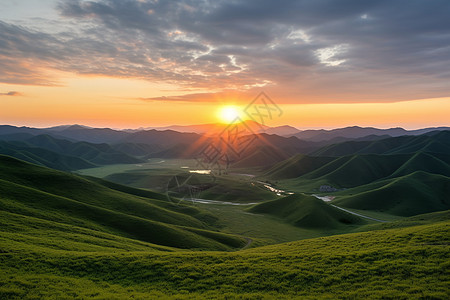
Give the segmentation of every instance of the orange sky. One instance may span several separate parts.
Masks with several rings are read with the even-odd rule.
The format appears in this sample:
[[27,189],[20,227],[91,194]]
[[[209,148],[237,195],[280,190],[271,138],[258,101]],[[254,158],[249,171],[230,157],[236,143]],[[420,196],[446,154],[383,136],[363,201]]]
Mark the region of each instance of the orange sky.
[[330,0],[318,1],[189,1],[191,5],[178,1],[160,1],[140,0],[116,1],[29,0],[25,1],[3,1],[0,5],[0,124],[41,127],[72,124],[79,124],[98,127],[127,128],[214,123],[219,121],[217,111],[225,105],[238,105],[243,107],[261,92],[265,92],[283,111],[282,116],[267,121],[267,126],[290,125],[299,128],[333,128],[349,126],[398,127],[409,129],[450,125],[449,23],[450,6],[444,1],[392,4],[388,1],[375,4],[370,1],[344,2]]
[[[140,100],[145,97],[156,97],[162,93],[175,95],[179,93],[179,87],[166,84],[156,84],[140,80],[86,76],[64,77],[64,83],[60,86],[21,86],[0,84],[0,89],[9,91],[20,90],[21,95],[0,97],[0,123],[13,125],[42,127],[66,124],[81,124],[97,127],[132,128],[156,126],[200,124],[218,122],[217,111],[225,105],[237,105],[243,108],[246,100],[242,99],[240,103],[232,99],[215,99],[211,102],[196,102]],[[332,128],[356,125],[386,128],[399,126],[409,129],[437,126],[450,126],[450,98],[435,98],[391,103],[348,103],[316,104],[288,104],[278,103],[283,112],[282,116],[267,120],[267,125],[274,126],[287,124],[299,128]],[[270,95],[273,101],[277,102],[277,95]]]

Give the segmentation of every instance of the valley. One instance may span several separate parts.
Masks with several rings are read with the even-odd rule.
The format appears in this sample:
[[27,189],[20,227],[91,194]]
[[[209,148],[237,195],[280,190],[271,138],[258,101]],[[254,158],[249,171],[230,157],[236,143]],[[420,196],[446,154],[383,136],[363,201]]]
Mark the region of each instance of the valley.
[[[17,133],[0,136],[4,155],[0,155],[0,263],[5,271],[0,277],[0,295],[4,298],[92,298],[126,298],[171,297],[179,299],[204,298],[292,298],[306,296],[316,298],[365,296],[371,298],[388,296],[398,298],[446,298],[447,292],[450,212],[450,131],[439,131],[416,136],[387,137],[368,141],[354,140],[318,147],[314,142],[308,146],[309,152],[295,153],[302,142],[290,137],[261,137],[268,152],[250,153],[218,175],[214,169],[203,169],[196,157],[167,149],[180,149],[185,137],[167,144],[165,132],[152,132],[152,136],[164,134],[164,142],[148,144],[99,144],[43,135],[38,131],[32,136]],[[263,158],[269,153],[278,153],[269,160]]]

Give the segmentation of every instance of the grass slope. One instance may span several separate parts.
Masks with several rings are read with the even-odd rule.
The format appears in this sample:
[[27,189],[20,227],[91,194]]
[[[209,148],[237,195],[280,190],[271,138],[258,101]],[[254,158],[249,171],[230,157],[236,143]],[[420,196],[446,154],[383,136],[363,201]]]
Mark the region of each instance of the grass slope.
[[336,158],[324,157],[315,157],[298,155],[275,166],[267,173],[263,176],[272,180],[280,180],[292,178],[296,178],[299,182],[303,181],[312,184],[316,183],[315,189],[321,184],[326,184],[341,188],[347,188],[354,187],[374,182],[379,180],[407,175],[417,171],[423,171],[435,174],[440,174],[446,176],[450,176],[450,155],[443,153],[439,154],[420,152],[409,154],[382,155],[374,154],[366,154],[346,156]]
[[176,175],[179,181],[191,177],[190,183],[195,184],[202,185],[202,192],[196,196],[199,198],[224,201],[243,202],[249,202],[262,201],[276,198],[276,195],[264,188],[260,185],[252,184],[251,179],[247,178],[238,178],[226,175],[213,177],[209,175],[195,174],[191,174],[186,171],[180,171],[180,169],[147,169],[133,170],[111,174],[105,177],[106,180],[121,184],[139,188],[151,189],[163,192],[167,191],[168,184]]
[[373,141],[349,141],[326,146],[311,153],[311,155],[318,156],[341,156],[357,154],[402,154],[419,152],[450,153],[450,130],[427,133],[419,136],[402,136]]
[[450,178],[445,176],[427,173],[422,171],[418,171],[401,177],[386,180],[366,185],[336,193],[337,197],[332,203],[344,207],[365,210],[375,210],[401,216],[410,216],[437,211],[450,209]]
[[116,253],[70,251],[34,248],[32,242],[21,241],[11,245],[7,239],[1,244],[0,265],[2,269],[0,276],[0,298],[8,299],[56,298],[60,299],[89,298],[107,299],[122,298],[147,299],[152,298],[193,299],[290,299],[294,298],[331,299],[341,298],[350,299],[449,299],[450,264],[448,260],[450,222],[447,220],[433,224],[349,234],[305,240],[230,253],[210,252],[177,252],[139,251],[128,252],[118,249]]
[[49,135],[40,135],[30,137],[20,141],[0,141],[0,154],[8,155],[34,163],[52,168],[66,171],[73,170],[91,168],[101,165],[116,164],[124,163],[129,164],[140,163],[142,160],[133,156],[120,151],[119,149],[129,150],[134,153],[140,149],[144,150],[152,147],[148,146],[144,147],[140,145],[135,145],[134,149],[131,145],[117,145],[113,147],[106,144],[95,144],[84,142],[74,142],[53,137]]
[[96,165],[89,162],[82,158],[57,153],[46,149],[35,147],[31,147],[17,143],[0,141],[0,154],[12,156],[32,163],[60,170],[67,171],[78,169],[97,167]]
[[224,250],[241,247],[245,242],[240,238],[211,231],[215,218],[195,208],[184,208],[172,206],[166,202],[133,194],[129,194],[119,191],[120,188],[112,189],[77,176],[33,165],[8,157],[0,156],[0,207],[2,211],[85,228],[118,235],[151,243],[181,248],[199,248],[215,250]]
[[299,177],[317,169],[329,163],[335,159],[330,157],[314,157],[301,154],[298,154],[290,158],[275,165],[270,169],[266,173],[264,176],[273,179],[283,179]]
[[287,222],[296,226],[305,228],[324,229],[337,229],[346,225],[357,224],[361,224],[365,223],[361,218],[338,209],[327,204],[321,200],[311,196],[295,194],[280,199],[269,201],[256,205],[249,209],[250,212],[255,213],[262,213],[267,214],[281,218]]

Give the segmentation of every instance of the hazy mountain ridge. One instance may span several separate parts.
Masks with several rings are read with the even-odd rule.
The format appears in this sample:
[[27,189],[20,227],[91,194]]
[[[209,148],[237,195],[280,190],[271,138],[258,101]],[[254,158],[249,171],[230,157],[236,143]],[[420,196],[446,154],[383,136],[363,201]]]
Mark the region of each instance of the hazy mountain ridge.
[[[82,125],[65,125],[46,128],[19,127],[8,125],[0,125],[0,135],[16,133],[27,133],[35,135],[42,134],[47,134],[95,143],[116,143],[123,142],[126,137],[140,132],[167,131],[174,131],[182,133],[192,133],[212,135],[217,134],[226,129],[230,125],[224,124],[217,123],[213,124],[189,125],[177,125],[162,127],[152,127],[141,129],[131,129],[123,130],[107,128],[95,128]],[[433,127],[414,130],[406,130],[402,128],[379,129],[372,127],[365,127],[353,126],[327,130],[323,129],[313,130],[299,130],[289,125],[285,125],[272,127],[260,124],[250,120],[246,120],[245,124],[250,130],[256,134],[261,133],[274,134],[282,136],[295,136],[300,139],[315,142],[320,142],[327,141],[338,138],[343,139],[355,139],[370,136],[378,136],[387,135],[393,137],[405,135],[419,135],[434,131],[450,130],[450,127]]]
[[[0,136],[0,154],[10,155],[30,162],[57,169],[66,171],[94,167],[99,165],[125,163],[139,163],[143,161],[136,157],[131,156],[114,148],[107,144],[96,144],[85,142],[72,142],[68,140],[55,138],[49,135],[20,136],[21,141],[14,141],[17,135],[8,135],[4,136]],[[2,141],[1,138],[9,139],[13,138],[13,141]]]

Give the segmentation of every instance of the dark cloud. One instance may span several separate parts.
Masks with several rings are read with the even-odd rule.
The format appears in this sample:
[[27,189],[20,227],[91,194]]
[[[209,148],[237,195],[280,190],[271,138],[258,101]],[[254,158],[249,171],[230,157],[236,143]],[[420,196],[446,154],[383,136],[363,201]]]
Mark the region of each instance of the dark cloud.
[[421,1],[417,0],[295,0],[277,1],[273,0],[223,1],[194,0],[174,1],[108,0],[82,1],[67,0],[59,3],[57,9],[65,19],[60,32],[51,34],[0,21],[0,82],[26,84],[54,84],[54,80],[38,70],[50,68],[77,73],[139,78],[154,81],[172,82],[194,88],[235,89],[243,92],[262,87],[282,99],[295,99],[300,102],[323,101],[392,101],[449,95],[450,35],[450,1],[444,0]]
[[19,92],[15,91],[11,91],[4,93],[0,93],[0,96],[19,96],[23,95]]

